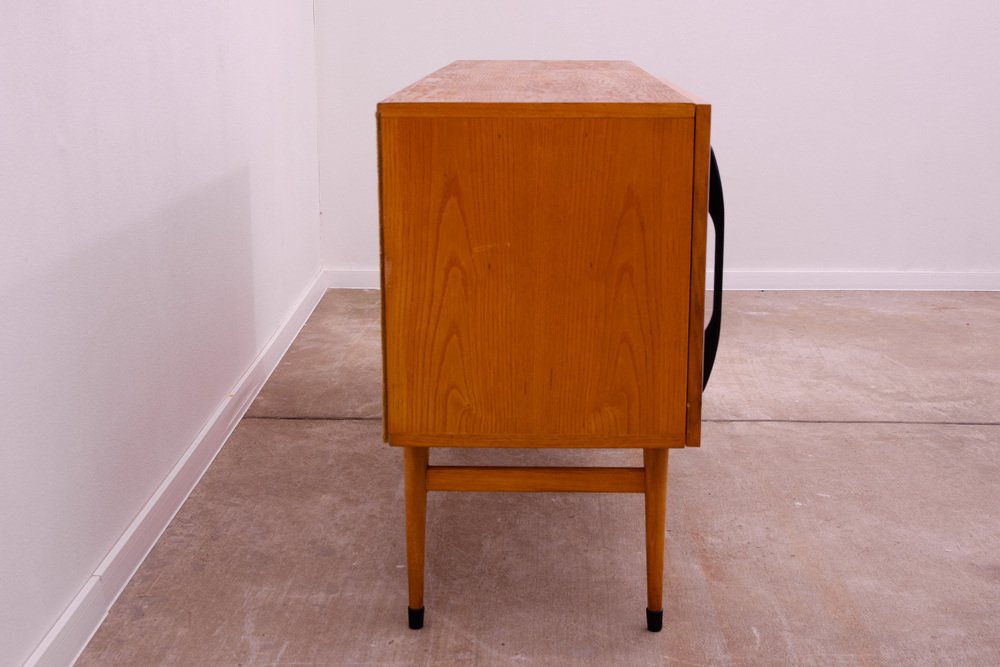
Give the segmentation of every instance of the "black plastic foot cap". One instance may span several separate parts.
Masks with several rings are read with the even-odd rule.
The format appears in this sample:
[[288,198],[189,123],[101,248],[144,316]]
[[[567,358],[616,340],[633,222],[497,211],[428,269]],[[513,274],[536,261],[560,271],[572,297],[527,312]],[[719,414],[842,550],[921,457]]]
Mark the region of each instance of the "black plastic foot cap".
[[408,608],[408,624],[410,629],[417,630],[423,628],[424,618],[424,606],[418,609]]
[[652,611],[647,608],[646,613],[648,631],[653,632],[658,632],[662,630],[663,616],[663,611]]

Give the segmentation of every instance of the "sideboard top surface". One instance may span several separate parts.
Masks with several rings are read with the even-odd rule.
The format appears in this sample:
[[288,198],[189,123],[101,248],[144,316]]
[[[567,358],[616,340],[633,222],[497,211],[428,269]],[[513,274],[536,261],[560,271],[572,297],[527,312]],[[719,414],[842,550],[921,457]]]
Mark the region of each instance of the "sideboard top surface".
[[606,111],[618,109],[630,115],[641,108],[645,115],[693,116],[696,101],[628,61],[549,61],[521,60],[517,61],[456,61],[383,100],[379,106],[379,113],[393,115],[423,114],[430,107],[454,111],[465,109],[523,112],[528,108],[541,109],[548,105],[564,108],[596,104]]

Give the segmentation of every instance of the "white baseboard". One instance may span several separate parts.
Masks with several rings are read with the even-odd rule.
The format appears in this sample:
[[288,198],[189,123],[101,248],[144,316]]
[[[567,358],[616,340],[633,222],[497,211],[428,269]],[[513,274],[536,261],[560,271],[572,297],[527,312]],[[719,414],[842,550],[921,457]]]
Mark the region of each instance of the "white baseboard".
[[326,269],[323,272],[328,288],[371,289],[380,289],[380,273],[378,269],[360,269],[356,270]]
[[[723,287],[727,290],[915,290],[938,291],[1000,291],[1000,273],[980,272],[854,271],[738,271],[726,270]],[[323,272],[329,288],[380,289],[379,269],[360,270],[327,269]],[[707,287],[712,285],[713,273],[709,271],[706,280]]]
[[[912,291],[1000,291],[1000,272],[938,272],[892,271],[880,272],[860,271],[739,271],[726,270],[724,276],[724,290],[889,290]],[[710,271],[706,279],[706,285],[711,287],[714,274]]]
[[213,415],[127,529],[28,659],[26,665],[66,667],[77,659],[101,624],[108,611],[208,468],[324,294],[328,280],[321,271],[299,298],[296,304],[224,401],[218,406]]

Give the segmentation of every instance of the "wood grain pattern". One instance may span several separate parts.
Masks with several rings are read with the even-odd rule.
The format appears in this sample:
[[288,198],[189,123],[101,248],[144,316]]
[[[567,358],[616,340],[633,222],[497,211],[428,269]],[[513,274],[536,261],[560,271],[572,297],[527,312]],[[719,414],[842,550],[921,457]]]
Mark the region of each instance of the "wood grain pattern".
[[692,104],[692,100],[669,85],[628,61],[457,61],[425,77],[382,101],[383,105],[407,103],[618,103]]
[[683,447],[686,429],[691,259],[694,120],[673,118],[448,118],[383,116],[379,118],[381,143],[383,276],[385,301],[387,429],[389,443],[477,446],[537,446],[542,441],[591,440],[604,446]]
[[647,609],[651,611],[663,611],[663,580],[666,504],[669,449],[644,449],[645,490],[644,502],[645,514],[645,531],[647,578]]
[[530,445],[526,444],[528,437],[524,434],[476,433],[474,442],[470,442],[470,435],[461,433],[437,433],[431,434],[409,433],[392,433],[391,444],[412,447],[433,447],[437,446],[454,447],[494,447],[498,448],[528,446],[546,448],[603,448],[620,446],[629,447],[685,447],[685,434],[681,432],[676,434],[641,434],[611,435],[598,433],[568,434],[535,433],[530,436]]
[[[386,391],[388,385],[385,360],[386,360],[386,342],[387,338],[385,323],[385,300],[383,297],[380,301],[380,326],[382,361],[382,434],[384,442],[388,442],[388,412],[389,404]],[[377,119],[376,126],[377,156],[379,178],[378,183],[379,211],[379,233],[380,245],[379,249],[380,267],[384,265],[383,222],[384,207],[383,202],[383,190],[384,180],[382,176],[382,139],[381,124]],[[383,296],[386,291],[384,271],[380,270],[380,292]]]
[[437,103],[403,104],[383,103],[379,105],[379,114],[383,117],[403,116],[408,117],[467,117],[472,118],[485,117],[592,118],[662,117],[667,118],[693,118],[695,114],[695,105],[687,104],[632,103],[628,104],[602,103],[477,103]]
[[421,448],[404,448],[404,484],[406,528],[408,587],[409,598],[408,605],[411,609],[423,608],[426,520],[426,501],[427,493],[426,482],[429,454],[429,450]]
[[687,446],[700,446],[704,357],[704,325],[707,218],[710,151],[711,106],[699,103],[696,107],[694,147],[692,209],[690,304],[689,317],[687,416],[686,441]]
[[427,491],[535,492],[599,492],[642,493],[645,489],[644,468],[565,467],[557,468],[535,467],[494,467],[430,466],[427,473]]

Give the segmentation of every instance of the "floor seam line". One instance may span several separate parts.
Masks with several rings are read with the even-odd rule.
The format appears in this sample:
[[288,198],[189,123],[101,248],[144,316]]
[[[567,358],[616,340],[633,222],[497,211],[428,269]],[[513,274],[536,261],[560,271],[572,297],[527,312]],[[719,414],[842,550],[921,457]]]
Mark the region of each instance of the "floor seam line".
[[[902,425],[952,426],[1000,426],[1000,422],[931,421],[909,420],[806,420],[784,419],[702,419],[706,423],[719,423],[723,424],[742,423],[806,424],[829,425],[843,424]],[[304,416],[266,416],[248,415],[242,419],[288,421],[382,421],[382,417],[326,417]]]
[[805,420],[783,419],[704,419],[703,422],[714,423],[774,423],[797,424],[866,424],[889,425],[908,425],[969,426],[1000,426],[1000,422],[980,422],[946,421],[898,420]]
[[253,419],[254,420],[278,420],[301,421],[382,421],[382,417],[323,417],[301,416],[267,416],[247,415],[242,418],[245,420]]

